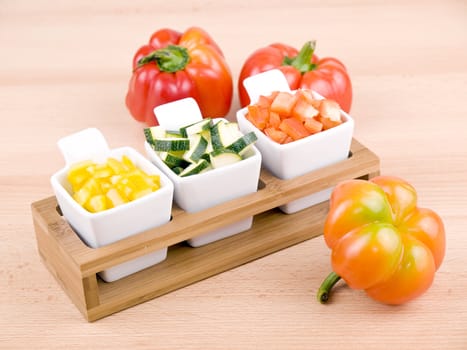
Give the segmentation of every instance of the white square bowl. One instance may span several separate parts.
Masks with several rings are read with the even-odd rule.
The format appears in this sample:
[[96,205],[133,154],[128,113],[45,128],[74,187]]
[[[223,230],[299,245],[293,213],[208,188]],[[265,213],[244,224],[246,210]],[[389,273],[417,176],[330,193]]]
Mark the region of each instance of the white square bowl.
[[[261,166],[261,154],[255,146],[251,146],[244,159],[236,163],[219,168],[210,170],[203,173],[185,177],[181,177],[174,173],[160,158],[149,143],[145,142],[145,147],[148,157],[157,167],[161,169],[174,184],[174,200],[180,208],[188,212],[197,212],[225,202],[257,191]],[[251,228],[253,219],[252,216],[229,225],[194,238],[187,240],[188,244],[193,247],[198,247],[235,234],[242,232]],[[221,118],[212,120],[215,122]]]
[[[279,144],[273,141],[246,119],[247,106],[236,113],[237,121],[242,134],[254,131],[258,138],[256,145],[262,155],[263,165],[275,176],[281,179],[290,179],[344,160],[348,158],[354,129],[354,121],[348,114],[341,110],[342,124],[287,144]],[[290,214],[322,202],[329,199],[333,188],[329,188],[288,203],[279,207],[283,212]],[[263,89],[266,95],[273,91],[278,90],[274,83],[278,79],[284,79],[286,88],[281,88],[285,85],[280,83],[280,90],[290,91],[283,74],[270,71],[262,75],[267,77],[266,81],[255,80],[259,77],[249,77],[250,81],[246,80],[246,87],[254,86],[256,90],[254,94],[256,98],[262,94],[257,91]],[[314,98],[323,100],[323,97],[315,92],[312,92]]]
[[[95,248],[104,246],[138,233],[164,224],[170,221],[174,188],[172,183],[160,170],[133,148],[125,147],[110,150],[101,133],[96,129],[87,129],[59,140],[59,145],[65,157],[67,163],[65,167],[51,176],[51,184],[61,210],[65,218],[73,229],[88,246]],[[129,157],[135,165],[147,173],[160,176],[161,188],[154,192],[131,202],[97,213],[88,212],[72,198],[72,191],[71,186],[67,179],[67,174],[71,165],[77,161],[89,159],[95,162],[104,163],[109,156],[120,160],[123,155]],[[167,253],[167,247],[155,252],[147,254],[100,272],[99,276],[106,282],[112,282],[165,260]]]

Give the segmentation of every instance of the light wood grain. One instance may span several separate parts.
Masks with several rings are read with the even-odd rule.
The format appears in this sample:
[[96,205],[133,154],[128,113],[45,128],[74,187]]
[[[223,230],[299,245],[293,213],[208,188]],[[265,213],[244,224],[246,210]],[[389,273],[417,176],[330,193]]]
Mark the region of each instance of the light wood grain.
[[[343,0],[319,1],[279,0],[238,2],[228,1],[101,1],[3,0],[0,4],[0,148],[0,192],[1,196],[0,223],[0,349],[87,349],[107,347],[117,349],[157,348],[184,349],[307,349],[327,347],[342,349],[467,349],[467,241],[465,237],[467,199],[467,10],[465,0],[389,1]],[[314,296],[321,281],[330,269],[329,252],[321,236],[92,323],[85,321],[40,260],[34,233],[30,203],[51,195],[49,176],[64,165],[56,145],[57,138],[92,125],[101,129],[112,147],[127,145],[142,151],[141,126],[130,117],[123,103],[130,74],[130,63],[134,50],[147,40],[152,31],[166,26],[182,30],[191,25],[199,25],[207,29],[219,43],[229,61],[234,77],[238,77],[243,60],[256,48],[279,40],[299,47],[307,39],[318,39],[317,55],[339,57],[348,67],[354,85],[354,100],[351,113],[356,123],[355,137],[380,157],[382,173],[403,176],[418,189],[420,205],[433,208],[443,217],[447,231],[447,255],[429,291],[414,302],[398,307],[386,307],[340,284],[332,303],[326,306],[316,303]],[[233,117],[239,106],[236,97],[229,116]]]

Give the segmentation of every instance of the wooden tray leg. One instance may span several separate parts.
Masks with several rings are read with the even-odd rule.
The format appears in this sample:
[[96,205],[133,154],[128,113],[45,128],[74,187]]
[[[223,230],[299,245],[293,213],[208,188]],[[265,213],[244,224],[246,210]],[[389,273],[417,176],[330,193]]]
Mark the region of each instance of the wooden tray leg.
[[[88,310],[99,305],[99,295],[97,279],[95,274],[88,277],[83,278],[78,266],[73,260],[65,248],[71,244],[75,244],[78,239],[75,234],[62,234],[67,230],[71,230],[65,220],[55,211],[38,213],[41,207],[41,202],[37,202],[32,208],[34,225],[39,253],[45,265],[72,301],[84,316],[89,321]],[[47,200],[43,200],[45,206]]]

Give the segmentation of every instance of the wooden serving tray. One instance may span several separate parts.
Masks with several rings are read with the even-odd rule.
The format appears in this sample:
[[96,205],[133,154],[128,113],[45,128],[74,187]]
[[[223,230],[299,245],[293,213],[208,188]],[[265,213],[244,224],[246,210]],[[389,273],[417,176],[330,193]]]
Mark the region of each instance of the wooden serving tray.
[[[39,252],[45,264],[74,303],[88,321],[93,321],[164,294],[314,237],[322,234],[322,227],[328,208],[328,201],[292,214],[284,214],[277,207],[286,203],[331,187],[344,180],[356,178],[368,179],[379,174],[379,160],[377,156],[354,139],[352,143],[349,158],[338,163],[289,180],[280,180],[262,168],[258,192],[194,213],[187,213],[174,205],[172,212],[172,220],[168,223],[103,247],[94,249],[85,245],[61,215],[54,196],[32,203],[32,214]],[[111,283],[104,282],[96,274],[100,271],[165,247],[169,247],[166,261]],[[247,231],[198,248],[189,247],[184,241],[253,215],[253,227]]]

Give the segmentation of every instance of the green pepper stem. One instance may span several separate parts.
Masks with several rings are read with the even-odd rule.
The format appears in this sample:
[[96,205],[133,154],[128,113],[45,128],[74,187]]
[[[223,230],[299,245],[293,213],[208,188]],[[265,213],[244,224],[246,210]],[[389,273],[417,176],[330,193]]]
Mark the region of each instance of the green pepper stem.
[[156,50],[145,56],[141,58],[138,62],[138,68],[148,63],[152,62],[156,62],[160,71],[173,73],[184,69],[188,63],[190,58],[187,49],[183,47],[175,45],[170,45],[163,49]]
[[317,298],[319,302],[323,304],[327,302],[328,301],[330,296],[330,292],[333,287],[341,278],[341,277],[334,272],[331,272],[322,283],[319,289],[318,288]]
[[283,59],[282,65],[292,66],[298,70],[302,74],[315,69],[317,65],[311,62],[316,45],[316,41],[307,41],[303,46],[297,55],[297,56],[292,58],[287,56]]

